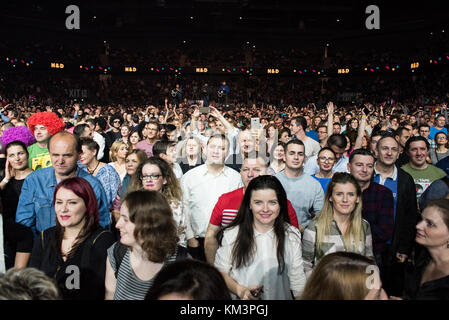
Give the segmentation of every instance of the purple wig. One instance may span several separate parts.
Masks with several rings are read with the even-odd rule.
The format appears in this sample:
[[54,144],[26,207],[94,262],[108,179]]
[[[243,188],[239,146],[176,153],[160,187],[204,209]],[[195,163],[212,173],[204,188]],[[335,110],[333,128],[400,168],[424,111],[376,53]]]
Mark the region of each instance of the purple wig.
[[5,146],[9,143],[15,141],[20,141],[24,143],[27,147],[32,144],[33,144],[35,140],[33,135],[30,131],[26,126],[19,126],[15,127],[11,127],[5,130],[1,138],[1,142],[3,146]]

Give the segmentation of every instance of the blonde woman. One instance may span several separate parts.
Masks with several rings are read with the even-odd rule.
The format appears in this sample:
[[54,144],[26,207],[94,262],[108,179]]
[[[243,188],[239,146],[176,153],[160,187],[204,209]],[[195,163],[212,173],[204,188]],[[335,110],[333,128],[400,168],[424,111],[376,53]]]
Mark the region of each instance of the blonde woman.
[[327,254],[340,251],[353,252],[373,259],[372,237],[369,223],[362,218],[362,195],[361,190],[354,177],[347,173],[335,173],[328,187],[325,197],[324,205],[318,217],[311,221],[305,230],[303,235],[302,248],[304,263],[304,267],[307,277],[311,272],[315,265]]
[[126,174],[126,167],[125,162],[126,156],[128,152],[128,147],[126,143],[122,141],[115,141],[112,145],[110,149],[110,159],[112,161],[108,164],[110,165],[116,170],[120,177],[120,181],[122,181]]

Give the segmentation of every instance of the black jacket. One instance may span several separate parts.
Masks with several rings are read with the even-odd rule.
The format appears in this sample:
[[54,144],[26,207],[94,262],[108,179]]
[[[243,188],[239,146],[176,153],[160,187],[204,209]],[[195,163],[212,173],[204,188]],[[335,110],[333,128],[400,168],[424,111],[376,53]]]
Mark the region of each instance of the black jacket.
[[397,202],[395,224],[393,233],[392,248],[392,252],[394,253],[398,252],[409,256],[415,243],[416,227],[419,217],[417,204],[416,189],[414,181],[412,177],[408,173],[397,167],[398,173]]

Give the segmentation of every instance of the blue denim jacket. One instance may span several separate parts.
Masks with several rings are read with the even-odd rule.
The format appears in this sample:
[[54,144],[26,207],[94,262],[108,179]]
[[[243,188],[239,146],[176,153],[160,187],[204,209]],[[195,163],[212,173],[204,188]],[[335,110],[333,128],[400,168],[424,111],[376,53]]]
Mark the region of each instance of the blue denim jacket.
[[[53,167],[48,167],[31,173],[26,178],[23,184],[16,213],[16,222],[22,224],[31,228],[35,235],[55,225],[55,220],[56,216],[53,204],[52,205],[54,191],[56,187],[57,183]],[[86,179],[92,187],[98,200],[99,214],[99,222],[102,227],[108,228],[110,224],[110,217],[109,206],[107,202],[106,194],[101,184],[97,179],[80,168],[77,168],[76,176]]]

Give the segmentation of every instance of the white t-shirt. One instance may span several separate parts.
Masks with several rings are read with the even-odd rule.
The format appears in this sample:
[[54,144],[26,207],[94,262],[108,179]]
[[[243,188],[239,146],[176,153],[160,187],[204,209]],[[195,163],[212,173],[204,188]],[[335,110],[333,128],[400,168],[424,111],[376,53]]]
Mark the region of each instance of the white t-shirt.
[[[301,295],[306,283],[302,256],[301,237],[299,230],[288,224],[286,231],[284,254],[285,268],[283,274],[278,274],[277,243],[273,229],[263,234],[254,229],[256,251],[253,259],[247,266],[237,269],[233,268],[231,264],[233,247],[236,240],[239,228],[239,226],[225,230],[222,241],[222,245],[218,248],[215,259],[215,267],[220,271],[226,273],[233,279],[240,284],[247,287],[252,286],[263,285],[263,292],[261,296],[262,300],[292,300],[291,290],[296,298]],[[232,295],[234,299],[238,299],[236,295]]]

